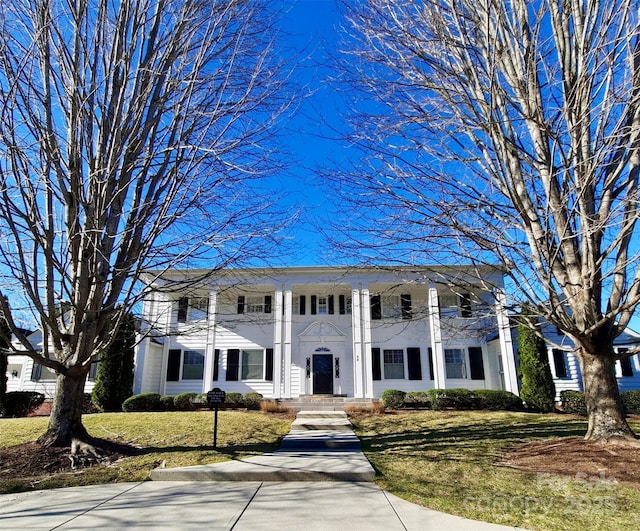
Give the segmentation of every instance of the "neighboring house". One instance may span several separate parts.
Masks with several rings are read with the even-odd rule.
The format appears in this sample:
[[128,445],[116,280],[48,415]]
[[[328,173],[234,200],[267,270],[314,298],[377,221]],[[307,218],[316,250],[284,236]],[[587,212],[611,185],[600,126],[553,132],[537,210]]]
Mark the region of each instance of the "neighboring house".
[[[227,392],[257,392],[268,398],[292,398],[308,395],[331,395],[361,398],[378,398],[385,389],[420,391],[432,388],[506,389],[518,393],[518,389],[508,316],[500,308],[502,273],[498,268],[484,268],[482,285],[462,267],[412,268],[389,269],[375,268],[301,267],[295,268],[221,271],[200,282],[194,281],[203,271],[178,271],[149,282],[150,293],[144,303],[143,322],[148,323],[147,333],[137,349],[134,392],[157,392],[164,395],[207,391],[216,386]],[[176,293],[175,281],[181,282],[189,288]],[[495,286],[492,291],[481,286]]]
[[[15,354],[8,355],[7,382],[7,391],[35,391],[41,393],[48,399],[53,398],[56,384],[56,376],[55,372],[48,368],[35,362],[30,356]],[[28,335],[29,342],[38,350],[42,350],[42,335],[41,331],[35,331]],[[97,365],[93,364],[85,388],[86,393],[90,393],[93,388]],[[20,350],[23,348],[18,341],[13,340],[14,350]]]
[[[556,389],[556,399],[559,400],[561,392],[565,390],[583,391],[583,383],[578,359],[573,353],[573,342],[558,331],[555,327],[547,326],[544,331],[544,335],[547,340],[549,361]],[[616,375],[620,391],[633,390],[640,390],[640,356],[636,354],[626,359],[616,361]],[[619,352],[627,351],[640,345],[640,334],[628,329],[614,341],[614,349]]]

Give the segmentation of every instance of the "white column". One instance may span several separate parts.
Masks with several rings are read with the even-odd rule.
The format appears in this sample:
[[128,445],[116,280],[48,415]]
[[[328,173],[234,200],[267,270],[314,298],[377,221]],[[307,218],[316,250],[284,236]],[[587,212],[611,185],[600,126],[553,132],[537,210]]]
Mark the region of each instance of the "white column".
[[163,356],[161,369],[159,394],[166,395],[167,393],[166,389],[167,383],[166,379],[168,360],[169,351],[172,340],[174,329],[172,320],[173,314],[173,301],[169,295],[165,295],[164,300],[158,302],[159,307],[164,306],[165,310],[164,321],[164,329]]
[[505,293],[501,290],[496,290],[495,294],[496,298],[496,313],[499,336],[501,356],[503,361],[504,381],[506,390],[518,395],[519,391],[514,351],[513,346],[509,321],[505,306]]
[[352,286],[352,309],[353,357],[352,361],[354,380],[354,397],[360,397],[364,396],[363,387],[362,368],[362,355],[363,357],[362,346],[363,342],[362,333],[361,313],[362,313],[360,293],[358,286]]
[[217,290],[213,289],[210,292],[209,297],[207,323],[207,337],[205,351],[205,358],[202,391],[204,393],[208,392],[213,386],[213,381],[215,354],[215,332],[216,322],[217,300]]
[[363,396],[367,398],[372,398],[374,397],[371,346],[372,341],[371,336],[371,321],[370,298],[370,293],[368,287],[363,286],[362,293],[361,321],[362,323],[362,365],[364,376],[364,381]]
[[435,388],[442,389],[446,388],[446,368],[442,338],[437,290],[435,286],[430,286],[428,290],[429,320],[430,329],[433,367],[434,379],[434,384]]
[[273,311],[275,312],[274,319],[273,369],[273,384],[272,398],[280,398],[282,391],[282,351],[283,321],[283,294],[282,287],[276,286],[274,300],[274,306]]
[[285,311],[283,323],[283,364],[284,386],[283,398],[291,398],[292,396],[291,382],[292,362],[292,291],[291,286],[286,286],[284,293],[284,307]]

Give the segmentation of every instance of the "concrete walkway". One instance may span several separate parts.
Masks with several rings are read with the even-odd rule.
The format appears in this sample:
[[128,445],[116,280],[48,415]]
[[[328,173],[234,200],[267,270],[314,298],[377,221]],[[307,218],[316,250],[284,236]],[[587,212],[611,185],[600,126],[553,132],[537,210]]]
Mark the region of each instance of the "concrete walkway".
[[103,529],[226,530],[330,530],[405,531],[422,530],[473,531],[514,529],[465,519],[430,510],[407,502],[384,491],[371,482],[374,472],[364,455],[345,415],[300,413],[278,451],[240,461],[172,469],[154,469],[149,482],[112,484],[23,493],[0,496],[0,529],[69,530]]

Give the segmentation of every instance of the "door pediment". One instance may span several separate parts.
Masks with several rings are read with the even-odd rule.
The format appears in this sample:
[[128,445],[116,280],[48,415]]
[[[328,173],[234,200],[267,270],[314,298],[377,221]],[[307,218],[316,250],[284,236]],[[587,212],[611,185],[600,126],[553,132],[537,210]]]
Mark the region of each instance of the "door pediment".
[[332,341],[344,341],[346,334],[332,323],[320,321],[316,321],[308,326],[304,331],[300,333],[298,337],[303,341],[325,342]]

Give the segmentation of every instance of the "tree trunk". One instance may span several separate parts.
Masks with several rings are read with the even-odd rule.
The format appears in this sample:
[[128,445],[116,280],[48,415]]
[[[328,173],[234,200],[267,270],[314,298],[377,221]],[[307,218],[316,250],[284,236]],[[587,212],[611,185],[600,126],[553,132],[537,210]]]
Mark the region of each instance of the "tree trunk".
[[72,439],[78,439],[82,441],[87,441],[91,438],[82,423],[82,413],[84,397],[84,389],[87,371],[72,371],[65,374],[57,374],[56,389],[47,431],[38,438],[38,442],[46,446],[66,447],[71,445]]
[[606,353],[593,353],[583,347],[577,351],[582,370],[588,418],[588,430],[585,436],[585,440],[597,440],[608,441],[614,438],[636,439],[634,435],[625,418],[615,373],[615,358],[610,347]]

